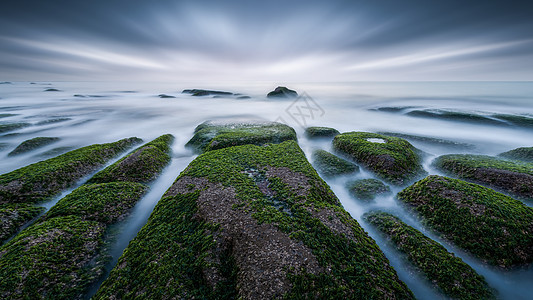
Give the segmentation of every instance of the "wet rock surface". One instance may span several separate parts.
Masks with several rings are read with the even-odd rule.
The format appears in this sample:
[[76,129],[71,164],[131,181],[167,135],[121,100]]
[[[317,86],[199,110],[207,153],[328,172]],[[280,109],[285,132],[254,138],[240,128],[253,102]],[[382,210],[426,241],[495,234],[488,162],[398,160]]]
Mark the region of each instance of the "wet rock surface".
[[366,168],[371,170],[384,180],[397,185],[403,185],[425,173],[421,164],[421,159],[417,153],[417,149],[404,139],[366,132],[350,132],[338,135],[334,138],[333,143],[334,149],[349,156]]
[[280,123],[255,120],[229,121],[219,120],[205,122],[197,126],[194,132],[194,136],[188,142],[186,146],[190,147],[199,152],[203,152],[228,147],[247,144],[262,145],[269,143],[280,143],[284,141],[297,139],[295,130],[290,127]]
[[505,268],[528,264],[533,262],[533,209],[510,197],[479,185],[465,182],[461,180],[432,175],[416,183],[400,192],[398,198],[419,214],[430,228],[442,234],[443,237],[487,263]]
[[296,91],[289,89],[286,87],[278,86],[275,90],[270,92],[267,94],[267,98],[294,98],[298,96],[298,94]]
[[439,157],[432,163],[438,168],[454,176],[467,180],[492,187],[522,199],[533,200],[533,164],[508,161],[494,157],[481,155],[454,154],[452,155],[445,155]]
[[396,249],[405,254],[407,258],[432,284],[443,292],[447,296],[454,299],[496,299],[494,293],[483,277],[477,274],[475,270],[461,260],[452,253],[448,252],[443,246],[424,235],[419,231],[403,222],[399,218],[384,212],[374,211],[365,214],[364,219],[383,233],[394,245]]
[[[373,298],[406,299],[414,297],[399,279],[380,250],[356,222],[341,207],[339,201],[306,160],[305,156],[293,140],[281,143],[263,146],[245,145],[209,151],[196,158],[178,178],[159,202],[148,222],[126,250],[117,265],[96,295],[96,299],[121,298],[135,295],[140,297],[217,298],[269,299],[298,297],[364,299]],[[150,280],[156,273],[158,281]]]

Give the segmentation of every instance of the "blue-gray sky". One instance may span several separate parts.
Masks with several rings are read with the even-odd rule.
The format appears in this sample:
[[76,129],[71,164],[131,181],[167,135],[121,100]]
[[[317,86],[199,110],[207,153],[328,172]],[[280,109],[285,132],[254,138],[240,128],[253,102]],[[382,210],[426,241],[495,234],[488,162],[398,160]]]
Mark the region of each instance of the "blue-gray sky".
[[165,80],[272,80],[331,81],[378,80],[533,80],[533,1],[457,0],[438,1],[426,0],[278,1],[246,1],[96,0],[4,0],[0,12],[0,80]]

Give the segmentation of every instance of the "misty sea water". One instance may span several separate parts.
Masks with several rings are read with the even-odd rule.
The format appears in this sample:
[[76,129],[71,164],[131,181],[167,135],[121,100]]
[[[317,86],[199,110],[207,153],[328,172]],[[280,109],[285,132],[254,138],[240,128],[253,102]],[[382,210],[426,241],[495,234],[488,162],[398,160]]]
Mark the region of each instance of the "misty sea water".
[[[304,133],[305,126],[326,126],[335,128],[341,132],[356,131],[384,132],[411,137],[410,142],[424,153],[424,168],[430,174],[442,174],[431,166],[432,159],[444,154],[463,153],[494,155],[519,147],[533,147],[533,125],[526,123],[519,124],[501,115],[533,118],[533,82],[374,82],[322,83],[300,82],[287,83],[257,82],[186,82],[170,83],[124,82],[13,82],[0,84],[0,125],[24,123],[25,127],[0,131],[0,170],[2,174],[72,149],[96,143],[106,143],[133,136],[149,141],[163,134],[170,133],[176,137],[173,147],[173,159],[160,178],[153,183],[150,192],[137,204],[132,213],[119,227],[121,233],[112,250],[114,263],[145,222],[161,196],[179,174],[197,156],[184,146],[192,136],[195,127],[206,120],[219,119],[255,119],[284,122],[297,130],[299,144],[310,160],[313,150],[322,149],[332,151],[331,140],[309,140]],[[361,218],[364,213],[376,209],[387,210],[440,243],[483,275],[491,287],[495,288],[503,299],[532,299],[530,288],[533,284],[533,270],[531,266],[526,269],[504,271],[485,265],[425,228],[416,217],[402,207],[393,196],[402,189],[394,187],[392,195],[384,196],[371,203],[364,203],[353,199],[345,188],[346,181],[356,179],[375,178],[372,173],[363,169],[357,174],[326,180],[347,210],[377,242],[401,278],[420,299],[445,298],[421,277],[407,261]],[[21,142],[35,137],[59,137],[59,141],[16,156],[7,155]],[[215,89],[248,95],[249,99],[201,97],[195,97],[180,91],[191,88]],[[285,85],[306,97],[295,99],[267,99],[266,94],[278,85]],[[175,98],[159,98],[161,93]]]

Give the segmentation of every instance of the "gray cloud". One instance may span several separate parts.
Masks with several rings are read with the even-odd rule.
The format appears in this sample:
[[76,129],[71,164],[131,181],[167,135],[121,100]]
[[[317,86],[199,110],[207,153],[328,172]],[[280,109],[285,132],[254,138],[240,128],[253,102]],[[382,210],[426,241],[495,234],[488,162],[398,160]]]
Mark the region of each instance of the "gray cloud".
[[516,1],[357,1],[144,1],[138,0],[50,1],[8,0],[0,14],[0,80],[104,79],[129,78],[133,80],[146,78],[164,80],[205,78],[319,80],[485,80],[531,80],[533,40],[530,33],[533,26],[531,3]]

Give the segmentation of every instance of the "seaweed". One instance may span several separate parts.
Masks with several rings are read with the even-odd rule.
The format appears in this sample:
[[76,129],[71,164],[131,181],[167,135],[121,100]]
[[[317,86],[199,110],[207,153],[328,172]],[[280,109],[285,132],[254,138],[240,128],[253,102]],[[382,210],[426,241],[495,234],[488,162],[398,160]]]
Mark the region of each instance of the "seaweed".
[[465,182],[461,180],[432,175],[418,182],[398,193],[398,198],[416,211],[430,228],[442,234],[442,236],[485,262],[505,268],[533,263],[533,210],[513,198],[476,184]]
[[338,157],[324,150],[317,150],[313,152],[312,158],[315,166],[320,173],[327,177],[330,177],[347,174],[351,174],[359,171],[359,168],[354,164],[348,161]]
[[357,162],[376,173],[379,177],[388,182],[398,185],[403,185],[421,175],[425,173],[421,164],[421,159],[417,153],[417,149],[404,139],[372,133],[362,132],[351,132],[338,135],[334,138],[333,143],[334,149],[350,156]]

